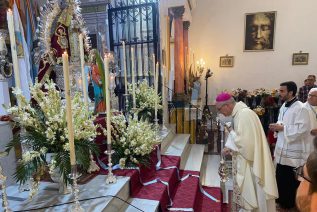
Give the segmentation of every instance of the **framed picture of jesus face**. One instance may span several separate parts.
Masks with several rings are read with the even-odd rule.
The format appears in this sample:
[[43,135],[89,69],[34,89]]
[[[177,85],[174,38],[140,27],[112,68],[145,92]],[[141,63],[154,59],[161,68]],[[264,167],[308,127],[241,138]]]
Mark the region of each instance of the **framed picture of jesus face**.
[[246,14],[245,19],[245,34],[244,51],[263,51],[274,50],[274,39],[275,27],[276,13],[277,12],[274,11],[270,12],[266,12],[250,13]]

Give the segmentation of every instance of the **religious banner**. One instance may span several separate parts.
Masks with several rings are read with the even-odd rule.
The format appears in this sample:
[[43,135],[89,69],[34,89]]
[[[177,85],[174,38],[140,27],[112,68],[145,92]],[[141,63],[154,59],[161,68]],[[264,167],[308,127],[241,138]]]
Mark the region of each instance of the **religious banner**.
[[30,73],[30,62],[27,44],[25,39],[24,36],[24,32],[23,27],[19,13],[18,7],[17,6],[15,2],[13,5],[14,29],[15,29],[16,46],[18,59],[20,76],[21,85],[21,89],[23,93],[27,100],[30,100],[31,96],[30,95],[30,91],[29,87],[30,83],[32,86],[32,81]]

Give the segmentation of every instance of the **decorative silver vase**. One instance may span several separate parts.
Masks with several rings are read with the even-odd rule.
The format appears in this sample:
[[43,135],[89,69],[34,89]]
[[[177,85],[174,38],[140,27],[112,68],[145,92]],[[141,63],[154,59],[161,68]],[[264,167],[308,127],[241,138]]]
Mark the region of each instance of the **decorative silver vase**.
[[[51,178],[53,182],[58,184],[59,193],[62,194],[67,194],[71,193],[71,189],[70,186],[65,184],[63,175],[60,173],[60,169],[57,167],[53,168],[55,169],[50,169],[49,172]],[[46,159],[47,163],[52,165],[53,161],[54,161],[55,153],[47,153],[46,155]]]
[[223,159],[220,161],[219,170],[218,168],[218,173],[220,177],[220,181],[223,183],[227,182],[229,179],[229,170],[224,160]]
[[58,183],[58,185],[59,193],[65,195],[63,194],[67,194],[71,193],[71,189],[69,185],[66,185],[65,181],[64,183],[64,178],[62,174],[60,173],[60,169],[58,168],[56,168],[51,171],[50,172],[50,176],[54,183]]

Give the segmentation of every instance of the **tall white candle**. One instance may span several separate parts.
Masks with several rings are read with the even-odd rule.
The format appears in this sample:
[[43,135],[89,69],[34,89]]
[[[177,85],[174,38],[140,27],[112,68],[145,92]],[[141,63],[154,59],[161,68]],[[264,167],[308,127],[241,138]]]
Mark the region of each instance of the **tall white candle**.
[[104,61],[105,75],[106,99],[106,111],[107,117],[106,121],[107,127],[107,144],[111,144],[111,118],[110,93],[110,86],[109,65],[109,59],[105,54]]
[[82,81],[82,85],[84,98],[84,102],[86,110],[88,111],[88,98],[87,89],[86,78],[84,64],[85,64],[84,57],[84,51],[83,38],[83,34],[80,34],[79,36],[80,52],[81,65]]
[[[155,76],[155,92],[158,96],[158,83],[159,73],[158,75],[159,71],[159,65],[158,61],[156,65]],[[157,119],[158,107],[158,98],[155,98],[155,119]]]
[[14,27],[13,14],[11,9],[8,9],[7,14],[7,19],[9,32],[11,49],[12,58],[14,73],[15,82],[15,86],[20,89],[21,89],[20,73],[19,69],[17,53],[16,48],[15,30]]
[[64,52],[62,56],[63,62],[64,85],[65,90],[66,106],[66,117],[68,132],[68,136],[70,151],[70,157],[71,165],[76,165],[75,147],[74,144],[74,134],[73,127],[71,103],[70,91],[69,74],[69,65],[68,56],[67,52]]
[[122,41],[123,51],[123,60],[124,68],[123,66],[124,70],[124,74],[125,88],[125,94],[128,94],[128,89],[127,85],[128,87],[127,76],[127,69],[126,60],[125,47],[125,43],[126,42]]
[[166,119],[165,109],[167,108],[166,103],[166,76],[167,74],[166,67],[167,66],[163,65],[162,78],[162,97],[163,113],[163,126],[166,123],[165,120],[166,122],[165,117]]
[[136,108],[136,103],[135,88],[135,76],[134,72],[135,74],[134,65],[134,48],[132,48],[131,51],[131,55],[132,63],[131,68],[132,76],[131,74],[132,80],[132,88],[133,104],[133,108]]
[[155,54],[152,55],[152,60],[153,68],[152,66],[153,70],[153,74],[154,84],[155,82],[155,72],[156,74],[155,69]]

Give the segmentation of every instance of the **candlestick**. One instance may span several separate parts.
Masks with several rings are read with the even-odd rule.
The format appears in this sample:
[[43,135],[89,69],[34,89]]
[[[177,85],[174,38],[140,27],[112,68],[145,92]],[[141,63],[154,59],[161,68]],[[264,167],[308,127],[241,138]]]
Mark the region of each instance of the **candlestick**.
[[124,72],[125,88],[125,94],[128,94],[128,89],[127,84],[128,86],[127,79],[127,71],[126,60],[125,47],[125,43],[126,42],[122,41],[123,51],[123,56]]
[[105,73],[106,93],[106,105],[107,121],[106,119],[107,125],[107,151],[104,153],[108,154],[108,174],[106,180],[106,184],[116,183],[116,177],[113,175],[112,170],[112,157],[111,155],[115,152],[112,150],[111,143],[111,119],[110,96],[111,93],[110,90],[109,63],[109,58],[105,54],[104,61]]
[[70,211],[73,212],[84,212],[84,209],[80,206],[79,197],[79,185],[77,184],[77,180],[81,175],[77,170],[77,166],[76,164],[71,166],[71,174],[69,176],[73,181],[72,188],[72,192],[74,196],[74,203]]
[[167,70],[168,74],[167,72],[168,80],[170,76],[169,77],[170,65],[170,19],[168,15],[166,18],[166,27],[167,25],[166,30],[167,28],[166,35],[166,55],[167,61],[166,59],[167,63]]
[[[2,205],[4,212],[12,212],[12,211],[9,207],[8,199],[6,191],[6,182],[7,178],[4,174],[1,164],[0,165],[0,180],[2,188]],[[7,157],[8,153],[6,152],[0,152],[0,158]]]
[[86,78],[84,64],[85,64],[84,57],[84,51],[83,38],[83,34],[80,34],[79,36],[80,52],[81,65],[82,79],[82,86],[83,90],[84,100],[85,107],[88,113],[88,98],[87,89]]
[[128,120],[128,116],[129,100],[128,89],[127,72],[126,60],[125,47],[125,43],[126,42],[122,41],[123,51],[123,56],[124,72],[125,90],[125,94],[123,95],[125,98],[125,115],[127,120]]
[[134,48],[132,48],[131,51],[131,55],[132,63],[131,67],[132,71],[131,69],[132,75],[132,90],[133,104],[133,108],[136,108],[136,103],[135,88],[135,82],[134,67]]
[[107,144],[111,144],[111,113],[110,102],[110,98],[109,75],[109,59],[106,55],[104,58],[105,75],[105,79],[106,101],[106,107],[107,121],[106,119],[107,125]]
[[162,97],[163,113],[163,128],[165,127],[166,121],[166,117],[167,119],[166,115],[167,115],[166,111],[167,107],[166,102],[166,73],[167,75],[166,71],[166,67],[167,66],[163,65],[162,78]]
[[7,19],[9,32],[10,38],[11,51],[13,64],[14,72],[15,84],[16,88],[21,89],[20,73],[19,70],[18,60],[16,48],[16,44],[15,33],[13,17],[12,11],[10,8],[7,12]]
[[155,87],[155,72],[156,74],[155,70],[156,66],[155,68],[155,54],[153,54],[152,57],[152,62],[153,68],[152,66],[153,70],[153,77],[154,83],[153,83]]
[[71,99],[70,93],[69,76],[69,67],[68,56],[67,52],[65,52],[62,54],[63,64],[64,84],[65,93],[66,105],[66,116],[68,132],[69,145],[70,151],[70,157],[71,165],[76,165],[75,149],[74,142],[74,135],[72,119]]

